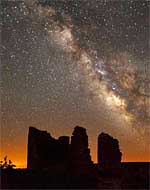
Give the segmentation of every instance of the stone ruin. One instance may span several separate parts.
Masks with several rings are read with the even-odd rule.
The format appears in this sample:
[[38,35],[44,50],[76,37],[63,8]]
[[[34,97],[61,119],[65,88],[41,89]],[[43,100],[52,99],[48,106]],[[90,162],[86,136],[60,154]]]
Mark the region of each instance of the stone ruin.
[[[53,138],[50,134],[45,131],[39,130],[33,127],[29,127],[28,141],[27,168],[33,170],[38,170],[43,169],[48,170],[54,172],[61,171],[65,171],[70,173],[74,175],[82,175],[87,174],[93,172],[94,163],[91,161],[90,150],[88,146],[88,137],[86,131],[86,129],[82,127],[76,126],[72,134],[71,138],[71,142],[69,143],[69,136],[62,136],[57,139]],[[119,145],[118,140],[105,133],[101,133],[98,138],[98,165],[105,170],[109,170],[119,168],[121,161],[122,154],[119,149]]]
[[71,139],[71,144],[69,144],[69,137],[67,136],[62,136],[57,139],[53,138],[50,134],[45,131],[42,131],[37,129],[33,127],[29,127],[28,142],[28,147],[27,168],[30,169],[34,170],[45,169],[53,171],[59,170],[58,171],[62,170],[65,171],[70,170],[68,171],[74,174],[83,174],[88,172],[90,168],[92,163],[90,154],[90,150],[88,147],[88,137],[86,133],[86,129],[77,126],[74,130]]
[[29,169],[34,169],[32,170],[41,169],[51,169],[56,166],[63,167],[68,163],[65,162],[67,162],[69,147],[69,137],[67,136],[62,136],[57,139],[53,138],[50,134],[45,131],[42,131],[37,129],[33,127],[29,127],[28,142],[28,148],[27,167]]
[[119,143],[117,139],[115,139],[109,135],[104,133],[101,133],[98,137],[98,165],[102,168],[106,170],[119,168],[120,164],[121,164],[121,160],[122,154],[120,151],[119,147]]

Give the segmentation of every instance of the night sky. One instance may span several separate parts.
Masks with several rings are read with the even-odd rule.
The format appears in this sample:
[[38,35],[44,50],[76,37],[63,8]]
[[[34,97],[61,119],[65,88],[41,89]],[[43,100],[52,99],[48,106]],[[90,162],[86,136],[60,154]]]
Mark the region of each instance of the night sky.
[[150,161],[148,156],[149,118],[150,114],[148,109],[149,99],[148,73],[149,53],[148,43],[149,35],[149,0],[27,0],[23,1],[11,0],[2,0],[1,5],[1,51],[1,89],[0,93],[1,99],[1,145],[0,160],[6,155],[19,167],[26,167],[28,126],[33,126],[43,130],[47,130],[52,136],[57,137],[61,135],[71,135],[74,127],[78,125],[86,128],[89,138],[89,143],[93,161],[97,162],[97,135],[102,132],[108,133],[118,139],[120,143],[120,148],[123,153],[123,161]]

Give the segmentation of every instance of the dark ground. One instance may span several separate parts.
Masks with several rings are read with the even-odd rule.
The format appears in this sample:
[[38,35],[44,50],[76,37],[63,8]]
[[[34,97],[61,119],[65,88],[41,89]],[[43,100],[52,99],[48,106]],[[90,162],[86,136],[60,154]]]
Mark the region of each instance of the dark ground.
[[72,176],[67,173],[55,173],[51,173],[47,171],[30,171],[26,169],[9,169],[1,170],[1,189],[149,189],[149,181],[150,163],[138,162],[140,163],[121,163],[121,170],[117,173],[113,174],[111,173],[107,173],[97,169],[95,165],[95,174],[90,174],[83,176]]

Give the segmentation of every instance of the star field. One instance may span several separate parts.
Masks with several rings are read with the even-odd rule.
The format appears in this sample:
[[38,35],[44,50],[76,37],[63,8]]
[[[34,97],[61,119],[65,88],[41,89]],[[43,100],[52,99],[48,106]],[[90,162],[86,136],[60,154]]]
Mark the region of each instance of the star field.
[[149,51],[148,44],[149,22],[149,0],[143,0],[138,1],[134,0],[121,1],[97,0],[90,1],[56,0],[10,1],[2,0],[1,6],[1,15],[2,19],[1,26],[2,30],[1,47],[1,68],[2,72],[1,81],[1,97],[2,106],[1,111],[2,151],[1,156],[8,155],[12,161],[16,161],[18,165],[25,165],[26,157],[26,148],[28,127],[31,126],[46,130],[56,137],[60,135],[71,135],[74,126],[79,125],[87,128],[92,157],[96,162],[97,134],[103,131],[111,134],[120,139],[120,145],[125,156],[123,158],[124,161],[139,161],[148,160],[149,110],[149,79],[148,75]]

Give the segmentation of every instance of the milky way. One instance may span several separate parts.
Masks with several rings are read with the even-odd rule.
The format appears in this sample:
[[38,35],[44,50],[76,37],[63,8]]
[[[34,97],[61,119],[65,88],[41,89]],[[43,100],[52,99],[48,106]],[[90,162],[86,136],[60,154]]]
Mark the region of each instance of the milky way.
[[[16,148],[17,153],[20,149],[16,144],[16,136],[21,139],[22,144],[25,144],[27,130],[29,125],[34,125],[39,128],[46,129],[56,136],[62,131],[66,134],[70,134],[73,127],[77,124],[87,127],[91,134],[91,141],[97,137],[95,133],[103,131],[109,132],[120,137],[124,151],[132,154],[123,147],[141,141],[141,150],[144,146],[144,151],[147,151],[149,119],[149,115],[148,64],[149,60],[148,51],[148,33],[149,1],[144,0],[138,1],[102,1],[98,0],[90,1],[45,0],[41,1],[36,0],[32,1],[2,1],[2,42],[1,46],[2,52],[2,110],[2,128],[3,132],[2,145],[6,147],[2,154],[7,154],[12,142]],[[125,144],[123,135],[125,133],[131,141]],[[95,139],[92,146],[96,146],[96,140]]]

